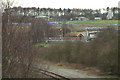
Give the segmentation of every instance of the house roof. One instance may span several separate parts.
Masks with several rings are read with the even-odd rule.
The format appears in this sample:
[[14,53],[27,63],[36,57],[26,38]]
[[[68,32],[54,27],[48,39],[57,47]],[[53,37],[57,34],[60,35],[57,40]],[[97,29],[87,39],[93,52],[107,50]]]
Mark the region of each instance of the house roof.
[[66,32],[65,37],[77,37],[81,35],[83,35],[79,32],[73,32],[69,33],[67,33]]

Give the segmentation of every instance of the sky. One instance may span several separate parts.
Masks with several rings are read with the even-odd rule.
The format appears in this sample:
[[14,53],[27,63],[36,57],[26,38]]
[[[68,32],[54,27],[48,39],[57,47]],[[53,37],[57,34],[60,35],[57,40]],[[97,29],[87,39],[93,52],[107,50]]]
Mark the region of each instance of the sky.
[[86,9],[84,8],[89,9],[99,9],[109,7],[118,7],[118,3],[120,0],[15,0],[15,5],[14,3],[15,6],[30,7],[35,7],[46,8],[50,7],[48,8],[63,8],[61,9],[66,8],[79,8]]

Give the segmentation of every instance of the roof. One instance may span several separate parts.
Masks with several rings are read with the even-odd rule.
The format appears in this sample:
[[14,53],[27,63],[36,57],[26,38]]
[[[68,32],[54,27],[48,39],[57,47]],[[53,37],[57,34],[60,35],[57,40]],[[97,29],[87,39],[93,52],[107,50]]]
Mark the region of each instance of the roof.
[[73,32],[69,33],[67,33],[66,32],[65,37],[77,37],[81,35],[84,36],[79,32]]

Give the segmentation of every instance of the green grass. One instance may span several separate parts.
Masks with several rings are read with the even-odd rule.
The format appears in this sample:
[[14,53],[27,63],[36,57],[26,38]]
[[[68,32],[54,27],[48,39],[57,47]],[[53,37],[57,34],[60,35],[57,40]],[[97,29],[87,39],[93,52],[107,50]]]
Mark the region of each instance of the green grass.
[[43,47],[46,46],[46,43],[42,42],[40,44],[39,42],[39,46]]
[[34,47],[45,47],[46,45],[46,43],[45,42],[41,42],[40,43],[36,43],[36,44],[32,46]]
[[90,20],[88,21],[67,21],[67,23],[118,23],[118,20]]

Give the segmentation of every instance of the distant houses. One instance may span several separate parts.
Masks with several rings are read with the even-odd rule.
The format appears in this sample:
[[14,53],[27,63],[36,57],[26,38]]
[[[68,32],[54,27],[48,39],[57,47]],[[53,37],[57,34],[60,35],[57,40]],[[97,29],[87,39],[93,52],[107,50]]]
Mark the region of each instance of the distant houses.
[[[26,8],[20,7],[12,7],[14,8],[7,9],[6,8],[4,12],[10,12],[11,15],[16,16],[31,16],[45,18],[45,16],[49,18],[51,18],[56,17],[61,19],[58,20],[62,19],[66,19],[67,17],[67,20],[78,20],[82,21],[89,20],[95,20],[108,19],[112,19],[113,16],[115,18],[113,19],[118,19],[117,16],[119,13],[119,11],[120,9],[116,8],[112,9],[112,7],[109,11],[105,10],[108,12],[106,16],[106,13],[101,13],[102,10],[98,10],[86,9],[79,9],[75,8],[71,9],[64,9],[58,8],[60,9],[50,8],[40,8],[30,7]],[[100,16],[98,17],[93,17],[95,16]]]
[[63,36],[51,37],[48,38],[50,39],[45,42],[55,42],[68,41],[81,41],[84,36],[80,33],[78,32],[73,32],[65,34],[64,38]]
[[60,35],[52,37],[49,38],[48,42],[55,42],[68,41],[78,41],[87,42],[92,40],[96,38],[97,37],[97,33],[101,32],[100,31],[99,32],[100,28],[96,29],[97,28],[92,28],[92,30],[90,29],[89,31],[89,28],[84,31],[78,32],[70,32],[65,34],[64,36]]

